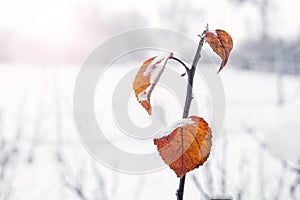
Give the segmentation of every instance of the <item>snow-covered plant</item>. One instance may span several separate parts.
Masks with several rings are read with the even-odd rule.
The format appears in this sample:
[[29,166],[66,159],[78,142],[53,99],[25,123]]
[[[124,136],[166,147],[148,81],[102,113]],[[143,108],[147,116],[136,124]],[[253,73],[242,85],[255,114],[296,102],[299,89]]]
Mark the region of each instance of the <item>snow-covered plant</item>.
[[181,60],[175,57],[173,53],[171,52],[161,57],[157,56],[150,58],[143,63],[136,76],[133,84],[133,88],[138,102],[145,108],[149,115],[151,115],[152,109],[150,101],[150,97],[152,92],[160,78],[167,64],[168,60],[172,59],[179,62],[185,68],[187,77],[188,81],[186,99],[182,119],[176,123],[167,131],[157,138],[154,138],[154,144],[156,145],[160,155],[164,161],[176,174],[180,181],[179,188],[177,191],[177,199],[182,200],[183,197],[185,178],[186,173],[197,168],[205,163],[209,156],[212,144],[212,132],[207,122],[202,118],[198,116],[188,116],[189,111],[192,99],[192,93],[193,83],[196,67],[201,55],[201,51],[205,41],[210,45],[213,50],[222,60],[218,73],[224,68],[228,60],[230,52],[233,46],[232,39],[230,35],[226,31],[218,29],[213,31],[208,30],[208,25],[207,27],[200,36],[200,39],[197,50],[190,68]]

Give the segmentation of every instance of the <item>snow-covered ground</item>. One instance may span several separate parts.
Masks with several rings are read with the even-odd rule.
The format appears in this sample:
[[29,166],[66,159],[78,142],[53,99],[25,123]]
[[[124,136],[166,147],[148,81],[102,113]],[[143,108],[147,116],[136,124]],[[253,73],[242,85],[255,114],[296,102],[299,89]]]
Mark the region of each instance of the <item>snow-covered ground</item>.
[[[124,199],[148,200],[153,199],[175,199],[175,192],[179,182],[174,173],[168,168],[150,174],[136,175],[120,173],[99,164],[89,155],[80,142],[73,119],[72,106],[74,86],[79,67],[67,66],[40,66],[0,64],[0,145],[0,200],[13,199],[28,199],[32,200],[45,199],[111,199],[115,200]],[[299,178],[299,159],[300,147],[299,143],[300,117],[300,94],[298,89],[300,84],[300,77],[284,75],[282,81],[284,102],[281,106],[277,104],[277,76],[273,74],[245,71],[238,71],[228,67],[221,74],[226,96],[226,117],[222,132],[207,163],[202,167],[188,174],[186,181],[185,199],[205,199],[206,193],[211,197],[231,197],[235,199],[300,199],[300,188],[299,184],[293,191],[293,185]],[[123,135],[116,133],[118,129],[110,119],[111,115],[109,93],[113,88],[114,79],[130,69],[120,67],[112,69],[113,76],[108,75],[107,80],[112,82],[102,91],[108,91],[107,96],[96,95],[95,112],[99,121],[104,120],[106,125],[106,134],[114,133],[106,136],[119,148],[134,153],[145,153],[155,151],[152,139],[134,142]],[[180,111],[173,110],[173,105],[160,96],[165,91],[161,87],[153,96],[153,102],[165,106],[168,119],[170,124],[180,116]],[[138,119],[146,121],[150,119],[140,117],[145,113],[136,102],[129,99],[128,107],[136,109],[136,113],[131,113],[132,120],[138,123]],[[203,115],[209,117],[209,110],[203,110]],[[205,105],[210,102],[208,98],[199,105]],[[208,96],[205,91],[199,95]],[[107,102],[103,102],[103,97],[107,98]]]

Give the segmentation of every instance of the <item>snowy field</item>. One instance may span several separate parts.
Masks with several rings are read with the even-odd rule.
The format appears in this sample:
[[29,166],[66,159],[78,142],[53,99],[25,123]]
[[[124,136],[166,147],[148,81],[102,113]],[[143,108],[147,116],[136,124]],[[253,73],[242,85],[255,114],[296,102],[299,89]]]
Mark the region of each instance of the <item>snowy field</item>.
[[[0,64],[0,85],[0,200],[18,200],[22,199],[39,200],[81,199],[86,200],[119,200],[123,199],[140,200],[175,199],[175,193],[179,181],[169,167],[151,174],[136,175],[120,173],[99,164],[89,155],[80,142],[73,119],[72,106],[74,86],[79,67],[65,66],[39,66]],[[226,115],[222,131],[205,166],[188,174],[186,181],[185,198],[191,200],[217,197],[221,198],[230,197],[234,199],[278,199],[300,199],[299,173],[300,165],[300,147],[299,143],[300,117],[300,77],[286,75],[282,77],[282,88],[283,104],[278,105],[278,82],[276,74],[245,71],[238,71],[232,68],[227,68],[221,74],[226,96]],[[151,140],[139,141],[135,143],[123,136],[119,136],[116,132],[117,128],[110,121],[109,98],[103,102],[103,96],[96,95],[95,112],[99,121],[104,120],[106,125],[106,133],[114,145],[129,152],[135,152],[145,146],[142,153],[155,151],[155,147]],[[180,116],[180,111],[172,111],[169,103],[155,96],[164,89],[159,90],[153,93],[153,101],[165,105],[171,122]],[[137,103],[132,103],[129,99],[129,107],[137,109],[137,114],[131,114],[132,120],[138,120],[133,116],[145,114]],[[127,68],[114,68],[111,73],[122,75]],[[103,90],[108,92],[114,88],[110,85]],[[203,110],[203,115],[209,117],[209,111]],[[101,111],[101,105],[108,108]],[[107,80],[114,79],[108,75]],[[204,101],[199,105],[205,105]]]

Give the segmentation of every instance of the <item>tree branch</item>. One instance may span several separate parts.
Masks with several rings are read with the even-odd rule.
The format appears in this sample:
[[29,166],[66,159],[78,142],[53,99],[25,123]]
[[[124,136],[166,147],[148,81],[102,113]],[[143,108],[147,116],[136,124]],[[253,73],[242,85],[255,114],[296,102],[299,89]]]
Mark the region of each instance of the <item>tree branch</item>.
[[[200,39],[196,53],[194,57],[191,69],[190,68],[187,72],[188,78],[187,91],[184,109],[183,114],[183,118],[187,118],[189,113],[191,102],[193,98],[192,92],[193,84],[194,77],[196,68],[198,62],[201,57],[201,52],[204,42],[205,38],[204,36],[205,34],[208,30],[208,26],[207,24],[206,28],[201,35],[199,35],[201,39]],[[179,187],[176,194],[177,196],[177,200],[181,200],[183,199],[185,180],[185,174],[180,180]]]

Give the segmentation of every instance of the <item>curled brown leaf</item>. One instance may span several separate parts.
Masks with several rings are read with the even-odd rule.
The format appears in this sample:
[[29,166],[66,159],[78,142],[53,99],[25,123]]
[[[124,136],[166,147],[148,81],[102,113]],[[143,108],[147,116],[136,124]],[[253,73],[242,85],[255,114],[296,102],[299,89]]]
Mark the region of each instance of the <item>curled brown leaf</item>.
[[151,94],[161,75],[164,69],[169,58],[170,58],[174,55],[171,53],[169,53],[165,55],[160,57],[156,56],[149,59],[144,62],[140,68],[136,76],[133,84],[133,88],[135,92],[135,95],[139,103],[145,108],[149,115],[151,115],[152,108],[150,102],[150,98]]
[[224,68],[227,63],[230,53],[233,47],[233,42],[231,37],[227,32],[223,30],[218,29],[214,31],[210,31],[206,32],[205,37],[205,39],[209,44],[215,53],[221,57],[222,61],[222,62],[218,71],[218,73]]

